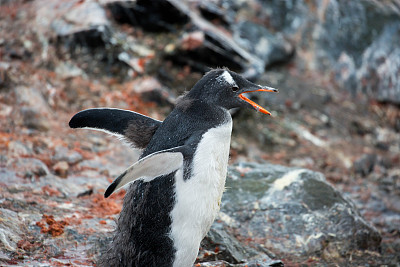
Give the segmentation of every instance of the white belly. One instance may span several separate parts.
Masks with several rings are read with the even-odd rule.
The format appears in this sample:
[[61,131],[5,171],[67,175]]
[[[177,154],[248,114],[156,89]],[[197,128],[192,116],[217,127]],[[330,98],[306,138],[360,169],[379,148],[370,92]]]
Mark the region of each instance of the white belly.
[[229,115],[229,122],[212,129],[205,133],[199,144],[193,159],[192,172],[192,177],[184,182],[181,170],[176,173],[176,204],[172,212],[172,218],[171,237],[174,241],[175,247],[177,251],[173,267],[191,267],[198,253],[200,243],[210,228],[219,209],[221,199],[224,189],[229,155],[230,141],[232,129],[232,122]]

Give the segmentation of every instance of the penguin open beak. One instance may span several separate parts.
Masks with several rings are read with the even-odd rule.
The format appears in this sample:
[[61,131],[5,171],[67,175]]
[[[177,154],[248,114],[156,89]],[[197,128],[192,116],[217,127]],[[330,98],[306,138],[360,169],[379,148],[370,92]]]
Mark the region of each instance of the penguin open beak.
[[247,102],[253,106],[256,110],[268,115],[271,115],[271,113],[264,108],[259,105],[253,101],[244,96],[243,94],[247,93],[256,92],[278,92],[278,90],[274,88],[269,87],[265,87],[265,88],[258,89],[256,90],[252,90],[246,91],[240,94],[239,93],[239,98]]

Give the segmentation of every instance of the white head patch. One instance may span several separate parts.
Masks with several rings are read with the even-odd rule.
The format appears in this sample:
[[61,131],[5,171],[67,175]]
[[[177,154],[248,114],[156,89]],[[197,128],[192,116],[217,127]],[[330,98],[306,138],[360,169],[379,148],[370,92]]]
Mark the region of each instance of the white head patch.
[[233,78],[228,71],[225,70],[218,78],[219,81],[223,81],[233,86],[237,86],[237,85]]

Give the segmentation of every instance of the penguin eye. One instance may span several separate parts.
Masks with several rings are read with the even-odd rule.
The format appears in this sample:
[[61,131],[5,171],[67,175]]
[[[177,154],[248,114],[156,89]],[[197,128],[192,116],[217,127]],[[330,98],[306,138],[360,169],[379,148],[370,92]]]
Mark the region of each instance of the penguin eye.
[[233,86],[232,89],[233,92],[237,92],[239,89],[239,87],[235,86]]

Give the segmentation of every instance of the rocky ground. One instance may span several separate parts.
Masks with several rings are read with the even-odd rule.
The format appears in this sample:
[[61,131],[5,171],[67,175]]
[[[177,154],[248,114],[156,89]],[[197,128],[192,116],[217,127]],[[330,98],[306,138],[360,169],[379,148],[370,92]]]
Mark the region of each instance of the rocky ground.
[[[103,133],[67,128],[70,117],[82,109],[101,106],[131,109],[161,120],[171,111],[175,98],[201,77],[204,65],[199,64],[196,55],[182,52],[206,43],[202,38],[220,40],[218,31],[207,32],[205,37],[195,31],[185,36],[175,30],[159,33],[115,19],[116,6],[101,8],[116,1],[71,1],[62,3],[37,1],[0,1],[0,205],[0,265],[92,266],[104,244],[108,242],[122,203],[123,191],[106,200],[102,196],[107,185],[138,157],[138,152]],[[221,215],[199,254],[197,266],[229,266],[248,259],[249,266],[263,263],[249,260],[261,251],[269,258],[280,260],[287,266],[312,265],[356,265],[369,266],[384,265],[397,266],[400,260],[400,112],[397,101],[389,101],[384,97],[374,99],[367,95],[383,89],[382,80],[377,83],[377,91],[346,90],[365,70],[362,66],[348,70],[349,62],[342,53],[336,70],[320,71],[306,65],[315,58],[307,48],[292,44],[300,40],[292,34],[293,39],[278,50],[289,58],[270,62],[266,53],[260,62],[233,45],[236,53],[244,58],[246,63],[226,62],[232,68],[254,70],[258,83],[279,88],[280,94],[256,101],[273,113],[271,117],[248,111],[234,112],[234,127],[231,150],[229,185]],[[245,175],[253,167],[242,162],[268,163],[308,169],[322,173],[326,179],[351,204],[345,204],[357,211],[368,229],[371,243],[357,244],[346,253],[328,245],[330,239],[323,239],[324,246],[311,253],[296,254],[275,245],[288,243],[292,234],[285,236],[270,235],[268,242],[257,237],[257,216],[248,219],[239,208],[253,209],[255,215],[261,209],[246,205],[251,202],[261,206],[267,196],[246,194],[249,184],[237,177],[238,173]],[[234,239],[252,251],[239,257],[232,254],[235,249],[223,249],[226,244],[216,245],[221,226],[225,224],[229,243]],[[229,15],[216,16],[210,7],[204,7],[202,14],[216,25],[231,23]],[[112,28],[110,41],[104,41],[104,35],[99,34],[99,26]],[[93,27],[93,18],[81,10],[87,4],[98,26]],[[236,207],[229,206],[229,202],[237,194],[240,201]],[[201,34],[202,22],[190,18]],[[228,219],[233,217],[247,227],[237,225]],[[279,219],[276,215],[269,215],[269,224],[276,226],[271,218]],[[315,198],[316,203],[324,200],[324,193]],[[256,74],[260,66],[267,66],[266,71]],[[244,231],[253,230],[255,237]]]

